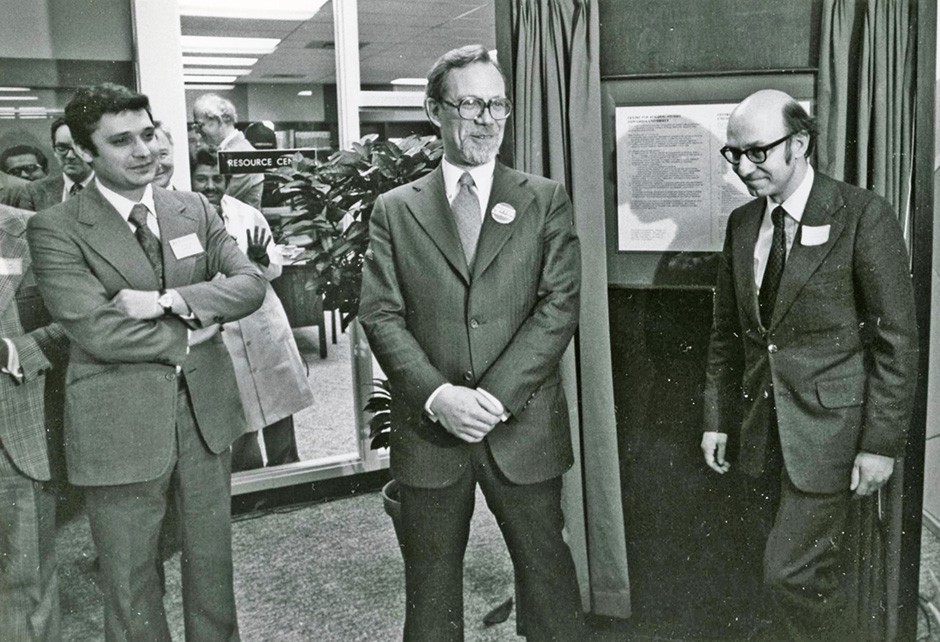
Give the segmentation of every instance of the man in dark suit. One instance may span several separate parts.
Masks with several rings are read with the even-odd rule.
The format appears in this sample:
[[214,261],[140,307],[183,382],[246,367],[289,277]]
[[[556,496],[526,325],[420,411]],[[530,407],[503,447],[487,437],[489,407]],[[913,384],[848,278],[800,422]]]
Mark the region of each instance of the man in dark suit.
[[773,628],[766,632],[770,639],[856,639],[847,578],[846,520],[853,496],[867,501],[891,477],[895,458],[903,452],[917,371],[917,349],[912,288],[907,253],[896,216],[884,198],[815,172],[807,160],[814,144],[815,124],[791,97],[778,91],[759,91],[741,102],[731,114],[723,154],[756,199],[734,211],[729,219],[719,275],[705,391],[705,432],[701,443],[707,465],[722,474],[729,470],[727,446],[729,433],[737,437],[737,466],[753,480],[751,511],[759,512],[765,537],[764,580]]
[[459,640],[463,638],[462,567],[477,483],[500,524],[515,566],[526,634],[533,639],[577,640],[582,627],[580,600],[571,553],[562,538],[561,474],[572,465],[569,422],[558,363],[575,330],[579,316],[580,254],[569,197],[561,185],[543,178],[517,172],[495,161],[510,107],[501,70],[482,46],[468,46],[443,55],[428,74],[426,109],[432,123],[440,129],[445,151],[441,166],[425,177],[378,197],[371,219],[371,239],[364,270],[359,319],[393,390],[391,452],[392,475],[401,483],[403,547],[406,575],[405,640]]
[[27,212],[0,205],[0,419],[0,549],[0,640],[53,641],[60,640],[59,604],[54,543],[56,496],[50,482],[64,473],[55,455],[58,432],[54,429],[55,419],[48,417],[44,396],[46,375],[68,344],[62,328],[49,319],[41,300],[33,273],[26,237]]
[[92,166],[81,158],[74,149],[72,135],[65,118],[59,117],[54,120],[50,129],[54,153],[61,166],[62,174],[46,177],[30,183],[25,187],[16,204],[20,208],[38,212],[58,204],[76,194],[91,183],[93,176]]
[[52,316],[72,339],[66,386],[66,455],[70,482],[84,487],[86,506],[99,559],[105,603],[106,640],[170,640],[156,564],[157,540],[171,487],[182,537],[182,571],[186,638],[196,640],[235,640],[238,636],[232,581],[229,444],[246,429],[233,367],[218,330],[219,324],[246,316],[261,306],[266,282],[238,248],[204,197],[150,186],[156,170],[157,145],[147,97],[119,86],[107,84],[79,90],[65,110],[77,153],[95,169],[95,182],[74,198],[29,219],[28,235],[40,291]]

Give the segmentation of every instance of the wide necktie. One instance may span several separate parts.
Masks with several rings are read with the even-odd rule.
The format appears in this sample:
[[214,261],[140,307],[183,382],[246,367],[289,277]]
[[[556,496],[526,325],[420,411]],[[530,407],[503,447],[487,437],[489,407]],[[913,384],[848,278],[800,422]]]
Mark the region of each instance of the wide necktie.
[[459,189],[451,205],[455,218],[460,239],[468,265],[472,265],[475,252],[482,224],[479,200],[477,196],[475,185],[472,177],[468,172],[464,172],[458,182]]
[[773,226],[773,234],[771,246],[758,298],[761,321],[765,328],[769,326],[772,318],[775,302],[786,260],[786,247],[785,220],[787,213],[782,207],[778,206],[773,211],[771,215]]
[[159,280],[161,289],[163,288],[163,259],[161,242],[147,225],[147,217],[150,211],[143,204],[137,203],[133,207],[128,220],[135,226],[135,235],[137,239],[153,268],[155,273]]
[[71,187],[69,191],[69,197],[74,196],[79,193],[83,189],[84,185],[76,182]]

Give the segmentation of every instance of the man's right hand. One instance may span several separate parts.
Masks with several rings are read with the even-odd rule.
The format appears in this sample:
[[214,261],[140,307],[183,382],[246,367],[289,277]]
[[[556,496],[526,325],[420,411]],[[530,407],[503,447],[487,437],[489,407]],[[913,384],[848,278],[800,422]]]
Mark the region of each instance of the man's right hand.
[[430,407],[438,421],[449,433],[468,443],[478,443],[500,422],[499,408],[484,395],[474,389],[458,386],[449,386],[440,390]]
[[215,335],[220,331],[221,327],[219,324],[214,324],[209,326],[192,330],[189,332],[188,345],[191,347],[203,343]]
[[730,464],[726,459],[726,449],[728,437],[726,433],[712,432],[704,432],[701,444],[706,464],[718,473],[723,474],[727,472],[730,468]]

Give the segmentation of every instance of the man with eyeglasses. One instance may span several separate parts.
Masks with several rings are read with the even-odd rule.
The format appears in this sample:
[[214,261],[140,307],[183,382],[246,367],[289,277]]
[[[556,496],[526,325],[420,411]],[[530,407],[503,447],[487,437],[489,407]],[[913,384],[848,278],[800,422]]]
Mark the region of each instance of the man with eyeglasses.
[[54,176],[49,176],[31,183],[25,187],[17,203],[17,207],[37,212],[47,209],[64,201],[78,193],[90,184],[94,176],[92,167],[74,152],[71,132],[63,116],[54,120],[50,128],[54,154],[61,166],[62,174]]
[[913,295],[906,245],[895,213],[882,197],[815,172],[808,160],[815,143],[815,123],[794,99],[783,92],[764,90],[747,97],[732,113],[727,128],[727,146],[720,151],[756,199],[731,213],[720,265],[705,389],[705,430],[701,444],[707,466],[724,475],[731,468],[731,443],[735,443],[736,467],[749,477],[749,517],[766,541],[763,559],[764,591],[758,613],[763,626],[760,639],[833,640],[863,639],[856,626],[872,614],[858,613],[851,593],[852,557],[849,514],[864,502],[876,502],[877,492],[893,474],[894,459],[903,452],[917,373],[917,347]]
[[561,184],[510,169],[496,160],[511,106],[501,69],[483,46],[471,45],[445,53],[429,72],[425,106],[429,119],[440,131],[445,153],[439,169],[377,198],[370,223],[370,246],[365,260],[359,319],[393,391],[391,451],[391,472],[401,487],[402,548],[405,565],[406,601],[404,640],[463,640],[463,563],[477,484],[498,521],[512,557],[519,586],[519,614],[525,635],[534,640],[578,640],[584,635],[580,596],[572,556],[562,536],[561,475],[573,462],[566,400],[561,385],[559,362],[574,333],[579,317],[580,253],[570,200]]
[[31,145],[23,144],[11,146],[0,155],[0,168],[7,174],[19,177],[28,181],[35,181],[44,178],[48,172],[48,160],[41,150]]

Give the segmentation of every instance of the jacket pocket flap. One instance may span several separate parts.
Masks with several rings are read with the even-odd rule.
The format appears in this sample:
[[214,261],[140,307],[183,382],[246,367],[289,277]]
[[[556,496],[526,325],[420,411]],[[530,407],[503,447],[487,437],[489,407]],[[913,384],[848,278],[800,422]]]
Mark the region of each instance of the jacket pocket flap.
[[862,405],[864,401],[865,385],[865,375],[854,375],[837,379],[821,381],[816,382],[817,395],[820,403],[823,407],[831,409],[849,407]]

